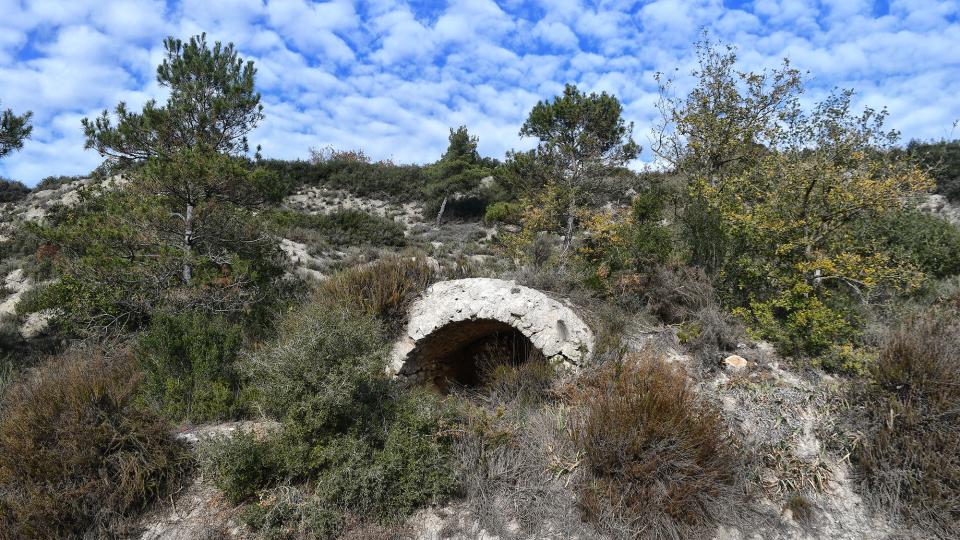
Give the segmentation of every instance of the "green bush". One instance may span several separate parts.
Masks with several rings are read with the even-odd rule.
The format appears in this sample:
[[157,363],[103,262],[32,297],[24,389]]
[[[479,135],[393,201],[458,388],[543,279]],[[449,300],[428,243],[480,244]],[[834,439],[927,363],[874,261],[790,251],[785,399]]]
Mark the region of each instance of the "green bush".
[[234,364],[242,343],[241,328],[223,319],[196,312],[186,312],[177,314],[161,313],[154,316],[146,330],[140,336],[136,349],[137,358],[144,375],[142,386],[143,395],[150,406],[172,420],[199,422],[228,419],[235,416],[244,408],[240,398],[240,380]]
[[16,202],[23,199],[32,191],[22,183],[17,181],[0,178],[0,203],[11,202]]
[[960,424],[960,326],[954,316],[927,313],[907,321],[888,335],[881,346],[879,358],[872,370],[873,383],[857,390],[851,400],[855,414],[852,429],[859,433],[851,457],[865,496],[885,511],[891,511],[936,537],[953,538],[960,536]]
[[202,470],[217,488],[221,490],[230,502],[237,504],[253,497],[259,490],[268,485],[276,474],[276,464],[272,462],[272,439],[260,440],[250,431],[239,430],[232,435],[207,437],[200,440],[197,449],[198,461]]
[[28,377],[22,377],[5,391],[0,407],[0,536],[11,538],[49,538],[116,537],[131,533],[132,520],[150,503],[180,479],[190,460],[185,448],[173,439],[166,422],[157,416],[138,407],[135,400],[138,378],[135,363],[125,355],[108,357],[98,352],[78,351],[51,359]]
[[319,294],[333,305],[352,306],[369,315],[376,317],[384,323],[389,334],[393,335],[400,331],[406,319],[406,311],[412,301],[434,281],[435,275],[433,268],[425,259],[418,257],[391,256],[371,264],[357,267],[340,272],[324,282]]
[[876,226],[887,239],[887,247],[891,253],[898,255],[901,259],[911,262],[930,277],[939,278],[960,274],[960,228],[942,218],[914,210],[910,210],[878,220]]
[[291,179],[288,175],[284,175],[273,169],[269,169],[264,167],[258,167],[253,170],[250,179],[255,190],[265,202],[279,203],[293,190],[294,186]]
[[515,202],[499,201],[487,206],[484,216],[484,221],[489,224],[500,223],[505,223],[517,225],[521,222],[522,204]]
[[311,240],[304,237],[303,230],[317,234],[322,242],[337,246],[359,246],[366,245],[399,247],[405,245],[404,227],[393,220],[358,210],[347,209],[335,211],[328,214],[308,214],[287,210],[274,211],[267,214],[269,220],[281,228],[283,235],[296,241]]
[[400,202],[408,202],[420,199],[428,178],[424,168],[416,165],[399,165],[388,162],[371,162],[363,158],[347,158],[342,154],[326,160],[299,161],[263,160],[261,165],[279,174],[285,183],[292,186],[305,185],[318,185],[333,189],[345,190],[358,196],[382,198]]
[[638,271],[644,271],[652,265],[666,262],[673,250],[673,237],[670,229],[662,224],[662,217],[666,202],[665,194],[656,190],[643,190],[634,197],[631,204],[632,227],[628,231],[630,236],[627,256]]
[[295,486],[312,486],[312,493],[299,504],[276,502],[277,506],[252,510],[248,522],[266,531],[307,530],[306,536],[335,537],[349,524],[348,516],[360,516],[369,521],[395,522],[420,507],[447,498],[455,487],[450,461],[450,443],[442,433],[450,415],[434,396],[400,389],[383,371],[387,345],[380,325],[374,318],[330,302],[319,302],[290,313],[281,324],[278,341],[244,357],[243,364],[264,412],[281,422],[279,433],[262,443],[245,436],[237,442],[220,443],[225,450],[207,452],[215,458],[206,466],[234,500],[250,496],[257,489],[288,489],[283,483],[292,481]]
[[942,141],[925,143],[917,141],[911,141],[907,147],[908,154],[918,161],[921,166],[929,169],[936,182],[937,192],[945,196],[952,201],[960,201],[960,140]]
[[859,320],[854,301],[839,291],[833,294],[825,290],[816,291],[812,286],[802,283],[769,300],[751,302],[749,309],[739,308],[735,310],[748,324],[753,333],[772,342],[780,353],[786,355],[806,354],[813,357],[828,353],[832,348],[850,343],[859,333]]
[[579,488],[580,504],[585,518],[603,531],[619,537],[678,538],[697,536],[707,531],[712,534],[718,522],[729,520],[734,523],[746,511],[740,465],[742,457],[718,410],[698,397],[686,375],[678,366],[666,363],[648,350],[618,362],[609,362],[584,381],[573,396],[574,403],[583,408],[582,417],[572,429],[573,438],[581,450],[587,474]]

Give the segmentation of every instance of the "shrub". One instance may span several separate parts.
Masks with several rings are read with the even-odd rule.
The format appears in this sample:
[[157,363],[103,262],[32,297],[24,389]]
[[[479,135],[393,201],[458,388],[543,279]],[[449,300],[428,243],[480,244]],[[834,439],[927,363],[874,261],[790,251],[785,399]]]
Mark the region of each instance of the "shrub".
[[324,283],[319,293],[324,300],[334,305],[350,306],[382,320],[390,334],[396,334],[401,330],[406,318],[406,311],[412,301],[434,281],[435,274],[432,266],[424,258],[392,256],[370,264],[343,271],[333,276]]
[[239,399],[240,383],[234,364],[242,342],[240,327],[223,319],[196,312],[174,313],[161,313],[154,316],[145,332],[140,336],[136,350],[139,363],[144,374],[142,389],[147,402],[156,410],[174,421],[186,420],[197,422],[221,420],[235,416],[243,409]]
[[580,503],[585,519],[594,523],[603,531],[619,537],[674,538],[713,534],[715,523],[736,519],[743,514],[743,492],[736,444],[716,409],[698,397],[680,368],[664,362],[648,350],[620,361],[608,363],[586,379],[573,396],[574,402],[583,407],[582,417],[573,429],[574,440],[580,448],[588,474],[579,489]]
[[582,476],[581,457],[568,435],[570,408],[555,398],[561,388],[546,390],[554,384],[552,372],[545,370],[543,364],[528,362],[516,367],[502,367],[485,386],[475,389],[459,402],[460,414],[455,429],[455,452],[458,477],[465,505],[488,533],[508,538],[553,538],[561,531],[568,538],[593,538],[599,535],[581,520],[570,490]]
[[851,344],[833,345],[826,354],[816,360],[815,364],[829,372],[840,373],[855,376],[863,376],[868,374],[876,362],[876,352],[868,348],[856,348]]
[[518,406],[535,404],[545,399],[549,394],[556,376],[556,368],[546,360],[540,352],[534,349],[526,360],[515,366],[502,358],[481,362],[479,375],[485,399],[494,404],[512,404]]
[[614,289],[619,304],[627,308],[636,310],[645,309],[665,323],[674,324],[690,320],[697,311],[717,305],[719,301],[711,282],[702,269],[688,266],[665,264],[658,264],[645,273],[622,276]]
[[960,327],[955,318],[926,314],[908,321],[892,331],[881,346],[879,358],[873,370],[873,383],[858,390],[854,398],[857,416],[854,428],[863,433],[851,455],[865,495],[876,504],[927,530],[933,535],[947,538],[960,536],[960,433]]
[[82,180],[87,177],[76,175],[74,176],[60,175],[58,176],[49,176],[44,178],[34,187],[33,191],[35,192],[44,190],[57,189],[66,184]]
[[0,203],[12,202],[16,202],[23,199],[29,194],[31,190],[21,182],[17,181],[0,178]]
[[135,398],[138,379],[134,362],[124,354],[109,358],[98,352],[74,352],[51,360],[7,389],[0,409],[0,530],[14,538],[104,536],[125,535],[131,519],[149,503],[179,479],[189,461],[184,448],[173,439],[164,420],[137,407]]
[[320,302],[291,313],[282,323],[278,341],[244,358],[243,363],[265,413],[281,421],[281,429],[274,439],[260,443],[247,436],[237,442],[224,442],[225,452],[208,452],[215,457],[207,466],[232,498],[241,499],[262,488],[284,489],[283,480],[313,487],[312,494],[293,506],[278,500],[251,514],[250,521],[256,528],[308,529],[308,536],[333,537],[341,533],[353,516],[362,516],[364,521],[394,522],[422,506],[446,498],[454,489],[448,441],[440,433],[449,416],[433,396],[400,390],[384,371],[385,340],[379,323],[371,317],[334,303]]
[[936,191],[952,201],[960,201],[960,140],[947,141],[943,140],[935,142],[910,141],[906,149],[908,154],[918,161],[920,165],[928,169],[936,181]]
[[504,223],[517,225],[521,223],[522,205],[516,202],[499,201],[487,206],[484,216],[484,220],[487,224]]
[[296,161],[264,160],[259,163],[266,168],[277,172],[287,185],[321,185],[328,188],[345,190],[362,197],[379,197],[401,202],[414,201],[421,197],[427,180],[427,175],[423,167],[415,165],[399,165],[386,161],[372,162],[360,153],[339,152],[322,159],[311,161]]
[[732,350],[744,333],[742,326],[735,318],[721,308],[720,300],[712,284],[702,269],[673,264],[655,264],[646,273],[623,275],[614,288],[618,303],[628,309],[638,310],[643,309],[667,324],[677,325],[677,336],[688,351],[695,353],[706,365],[711,365],[719,351]]
[[[360,411],[349,408],[386,391],[389,380],[375,377],[381,371],[386,347],[381,327],[372,317],[352,311],[349,305],[330,301],[309,304],[289,313],[280,323],[278,329],[279,341],[241,358],[241,368],[249,377],[250,382],[257,391],[257,400],[266,415],[282,420],[293,413],[295,409],[321,399],[331,400],[323,416],[308,414],[302,421],[310,420],[320,425],[328,421],[333,427],[364,418]],[[352,388],[369,394],[350,396],[345,391]],[[345,383],[342,390],[336,390],[336,381]],[[348,408],[342,411],[333,407],[339,403]],[[334,416],[335,410],[344,417]]]
[[887,249],[898,255],[904,260],[912,263],[926,274],[936,279],[960,273],[960,228],[940,217],[914,210],[910,210],[881,219],[874,225],[887,237]]
[[300,242],[307,238],[297,238],[298,234],[302,237],[303,233],[297,230],[308,231],[317,234],[323,242],[336,246],[358,246],[367,245],[400,247],[406,244],[403,226],[391,219],[371,214],[359,210],[347,209],[332,212],[328,214],[306,214],[289,210],[275,211],[268,214],[269,219],[284,230],[282,234]]
[[846,295],[840,292],[832,294],[824,290],[816,291],[810,284],[798,283],[793,288],[784,291],[771,300],[751,302],[749,309],[739,307],[735,312],[744,318],[754,333],[772,342],[780,353],[786,355],[804,354],[815,356],[829,352],[832,348],[850,343],[859,333],[859,315],[855,310],[856,304]]
[[214,436],[201,439],[197,449],[198,461],[202,470],[217,488],[221,490],[230,502],[237,504],[249,499],[270,482],[276,472],[275,464],[271,460],[271,441],[260,440],[250,431],[239,430],[230,436]]
[[282,201],[294,188],[293,182],[289,175],[282,174],[276,170],[263,167],[257,167],[253,171],[250,177],[251,183],[254,189],[265,202],[278,203]]

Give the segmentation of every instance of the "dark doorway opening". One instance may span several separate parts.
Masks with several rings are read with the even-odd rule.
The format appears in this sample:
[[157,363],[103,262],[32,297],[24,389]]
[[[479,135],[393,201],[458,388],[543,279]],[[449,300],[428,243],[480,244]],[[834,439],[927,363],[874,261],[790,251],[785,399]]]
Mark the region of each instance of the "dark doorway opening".
[[479,387],[483,385],[487,376],[500,366],[516,366],[529,361],[543,361],[543,355],[522,332],[503,322],[483,319],[457,322],[444,326],[419,342],[414,353],[417,362],[427,374],[427,380],[444,393],[455,387]]

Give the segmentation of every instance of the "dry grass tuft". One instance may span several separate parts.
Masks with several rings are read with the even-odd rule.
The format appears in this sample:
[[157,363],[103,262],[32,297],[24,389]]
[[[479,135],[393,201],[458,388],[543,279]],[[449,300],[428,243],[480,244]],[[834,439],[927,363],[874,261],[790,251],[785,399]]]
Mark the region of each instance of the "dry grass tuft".
[[572,430],[573,438],[582,453],[586,474],[579,489],[580,505],[584,518],[615,537],[688,538],[712,534],[717,523],[734,523],[747,517],[744,481],[736,442],[716,409],[698,396],[680,367],[662,362],[651,350],[624,361],[607,363],[574,390],[573,403],[582,408],[582,416]]
[[460,419],[456,428],[454,453],[457,460],[458,478],[466,505],[470,512],[488,532],[509,537],[554,537],[558,530],[571,537],[594,537],[593,530],[579,519],[570,485],[580,473],[577,453],[567,431],[569,408],[559,400],[557,385],[561,384],[558,374],[541,356],[535,355],[518,364],[491,359],[479,363],[481,385],[471,388],[457,388],[451,397],[460,400]]
[[342,271],[324,283],[319,293],[321,299],[333,305],[349,307],[380,319],[385,325],[391,335],[399,333],[405,321],[410,303],[435,280],[435,271],[425,258],[391,256],[370,264]]
[[857,425],[864,429],[851,457],[858,470],[865,495],[883,509],[894,511],[908,522],[943,537],[960,537],[960,398],[960,325],[955,318],[927,314],[909,321],[891,332],[882,345],[879,360],[873,372],[874,384],[861,390],[857,398]]
[[95,536],[108,537],[125,534],[132,518],[180,477],[189,462],[185,449],[173,439],[164,420],[134,405],[138,376],[134,364],[126,354],[109,357],[98,352],[80,351],[54,358],[7,388],[0,407],[0,536],[14,538]]

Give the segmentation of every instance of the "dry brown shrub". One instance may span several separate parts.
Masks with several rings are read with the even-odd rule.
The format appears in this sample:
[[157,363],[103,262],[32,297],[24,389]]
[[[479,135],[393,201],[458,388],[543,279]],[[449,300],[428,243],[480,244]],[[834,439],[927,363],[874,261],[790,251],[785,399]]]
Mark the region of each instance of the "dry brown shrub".
[[570,487],[571,479],[578,475],[576,451],[565,429],[570,410],[560,401],[557,387],[564,379],[536,350],[529,357],[517,365],[493,357],[480,363],[480,386],[454,389],[453,397],[460,398],[460,416],[455,435],[455,452],[459,481],[466,507],[482,528],[492,534],[530,538],[554,537],[559,530],[570,537],[594,537],[593,530],[579,519]]
[[410,257],[390,256],[370,264],[357,267],[340,272],[324,283],[319,293],[322,300],[338,305],[358,309],[383,321],[391,335],[399,333],[406,319],[408,305],[435,280],[434,268],[423,257]]
[[721,307],[719,296],[707,276],[702,269],[679,265],[656,265],[646,274],[635,274],[622,277],[614,290],[623,306],[636,310],[644,309],[667,324],[678,325],[681,342],[687,351],[699,358],[705,367],[717,367],[718,352],[733,350],[744,333],[743,326]]
[[111,537],[126,533],[132,518],[180,477],[189,462],[185,449],[174,440],[165,422],[155,415],[136,406],[134,398],[138,380],[134,362],[126,355],[107,356],[99,352],[81,351],[56,357],[8,387],[0,404],[0,538],[26,538]]
[[585,379],[573,393],[571,402],[583,411],[571,433],[581,452],[586,473],[579,488],[580,506],[585,519],[615,537],[656,538],[687,538],[710,535],[718,523],[736,524],[747,518],[748,506],[737,442],[727,428],[718,410],[696,394],[684,372],[675,365],[666,363],[649,350],[619,362],[607,363]]
[[865,495],[884,510],[896,512],[909,523],[920,526],[936,536],[960,538],[960,324],[955,318],[927,314],[910,320],[890,333],[884,341],[873,374],[874,384],[858,390],[854,398],[855,425],[862,430],[851,457],[857,468]]

